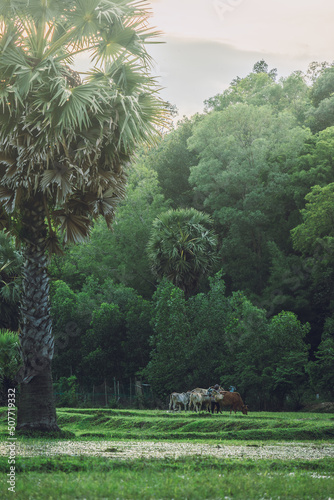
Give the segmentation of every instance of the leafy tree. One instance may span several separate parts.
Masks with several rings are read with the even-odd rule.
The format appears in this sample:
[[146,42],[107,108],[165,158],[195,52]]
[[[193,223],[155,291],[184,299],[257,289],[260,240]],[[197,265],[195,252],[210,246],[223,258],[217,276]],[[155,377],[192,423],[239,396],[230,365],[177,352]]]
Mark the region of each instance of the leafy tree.
[[266,310],[269,317],[279,313],[282,310],[294,311],[297,315],[303,317],[303,320],[311,321],[313,319],[310,304],[311,270],[310,263],[299,255],[284,252],[273,242],[268,242],[268,247],[270,254],[270,275],[263,293],[259,296],[252,295],[253,302]]
[[230,317],[226,331],[227,344],[224,350],[224,356],[221,366],[221,382],[223,386],[227,388],[231,385],[236,386],[237,390],[241,393],[247,401],[247,396],[252,395],[252,406],[256,408],[265,408],[265,405],[268,401],[268,379],[265,371],[268,366],[270,357],[267,339],[267,320],[265,310],[256,307],[251,302],[243,293],[238,291],[233,293],[229,301]]
[[58,382],[54,383],[54,390],[57,397],[57,406],[64,407],[74,407],[78,406],[78,395],[77,395],[79,388],[77,381],[77,377],[73,375],[67,378],[65,377],[61,377]]
[[19,251],[15,249],[11,239],[9,235],[2,231],[0,233],[0,328],[4,328],[14,330],[18,330],[18,309],[21,284],[22,262],[22,255]]
[[313,61],[309,64],[306,75],[310,84],[314,85],[314,84],[321,75],[326,69],[331,67],[331,63],[330,65],[327,61],[320,62],[316,61]]
[[306,197],[306,205],[302,212],[303,222],[291,231],[294,248],[302,253],[305,260],[308,259],[309,263],[311,282],[309,290],[310,298],[309,303],[314,316],[313,327],[314,333],[312,341],[312,349],[316,348],[321,340],[321,333],[327,317],[329,317],[333,314],[334,282],[334,245],[333,222],[334,182],[322,187],[317,185],[312,187],[311,191]]
[[317,132],[325,129],[334,125],[333,115],[334,107],[334,99],[332,96],[321,101],[318,107],[311,112],[309,118],[309,126],[313,132]]
[[285,78],[280,78],[280,83],[282,86],[282,95],[280,103],[284,110],[288,111],[295,116],[299,124],[304,125],[307,120],[311,107],[311,102],[309,94],[309,88],[306,82],[305,75],[299,71],[292,72],[292,74]]
[[3,329],[0,329],[0,400],[2,405],[7,405],[8,391],[9,388],[13,388],[17,387],[16,374],[21,364],[21,360],[19,346],[19,338],[18,333]]
[[104,379],[114,377],[118,379],[122,377],[121,364],[123,360],[121,345],[121,341],[124,335],[124,325],[122,315],[117,304],[112,304],[102,303],[99,308],[93,311],[92,318],[91,327],[84,335],[82,340],[83,348],[82,370],[85,372],[85,380],[98,385],[103,383]]
[[53,330],[55,341],[55,349],[53,361],[53,377],[56,381],[60,376],[72,376],[73,372],[80,361],[82,357],[81,349],[81,342],[82,324],[80,325],[78,314],[78,297],[65,282],[58,280],[51,285],[51,312],[53,323]]
[[[10,0],[2,2],[0,10],[1,21],[0,60],[1,88],[0,143],[2,224],[7,228],[14,219],[15,234],[23,244],[25,264],[23,276],[21,342],[24,363],[21,375],[23,383],[18,416],[18,428],[25,429],[58,430],[52,392],[51,363],[53,352],[52,326],[48,299],[47,252],[59,251],[58,233],[55,228],[59,228],[65,242],[82,242],[88,235],[92,220],[102,214],[110,226],[117,202],[124,196],[125,180],[123,165],[139,141],[152,138],[160,121],[161,106],[156,97],[154,83],[148,74],[148,55],[144,44],[153,34],[146,26],[147,13],[143,2],[122,2],[118,4],[98,0],[91,2],[61,0],[43,1]],[[84,82],[71,68],[76,55],[85,51],[90,55],[94,68],[85,75]]]
[[222,278],[222,273],[221,271],[213,277],[209,277],[210,289],[207,293],[200,293],[190,298],[187,303],[187,313],[191,326],[191,341],[187,348],[188,363],[187,370],[184,376],[189,388],[198,387],[208,387],[220,381],[222,373],[221,368],[222,359],[227,351],[225,330],[229,321],[229,317],[228,300],[226,294],[225,284]]
[[146,165],[157,172],[158,176],[158,180],[165,198],[172,201],[173,208],[188,208],[192,206],[197,209],[201,209],[200,200],[194,198],[194,193],[189,183],[190,168],[196,161],[196,153],[187,149],[187,140],[191,136],[194,125],[202,118],[196,114],[192,119],[185,118],[178,122],[177,128],[164,136],[157,146],[151,148],[141,159]]
[[224,92],[204,101],[207,110],[221,111],[233,105],[242,103],[256,106],[271,105],[281,109],[280,102],[283,95],[281,86],[279,83],[275,83],[274,79],[266,72],[259,71],[252,72],[243,79],[238,78],[232,82],[230,86]]
[[[306,145],[305,149],[297,160],[296,167],[292,176],[292,182],[294,186],[294,191],[293,196],[299,209],[305,208],[305,197],[310,191],[312,186],[319,185],[323,187],[328,184],[334,182],[333,156],[334,152],[334,127],[329,127],[313,136]],[[295,225],[300,222],[297,219]]]
[[310,192],[306,197],[306,206],[302,211],[303,223],[298,226],[291,231],[294,247],[301,252],[311,254],[321,248],[327,259],[332,260],[334,241],[334,228],[333,224],[334,216],[334,183],[331,183],[326,186],[322,187],[318,185],[312,187]]
[[263,59],[254,64],[253,69],[253,73],[267,73],[273,81],[274,80],[275,80],[277,76],[277,70],[278,69],[274,68],[269,71],[269,66]]
[[277,398],[280,407],[283,406],[284,399],[288,396],[292,398],[297,407],[300,406],[307,382],[308,346],[304,340],[310,328],[309,324],[302,325],[294,313],[283,311],[271,319],[268,330],[270,347],[270,364],[272,372],[272,385],[273,393]]
[[221,254],[227,274],[227,283],[232,282],[232,288],[261,293],[268,277],[269,255],[268,241],[275,241],[283,250],[289,250],[289,234],[297,207],[294,205],[291,178],[295,163],[309,136],[309,131],[296,126],[295,120],[291,115],[283,113],[276,116],[268,106],[257,107],[243,104],[239,104],[219,112],[212,112],[195,127],[193,135],[188,142],[189,148],[198,152],[199,162],[191,168],[190,182],[196,190],[203,194],[205,208],[213,215],[221,240]]
[[315,81],[311,89],[311,96],[312,102],[315,107],[318,107],[322,100],[330,98],[334,92],[334,67],[332,66],[327,68],[323,68],[317,79]]
[[208,215],[193,209],[181,209],[177,210],[171,210],[160,215],[153,223],[150,239],[147,248],[153,271],[160,278],[165,277],[184,291],[187,297],[197,290],[200,279],[211,271],[216,262],[217,238],[212,228],[212,220]]
[[184,378],[187,370],[188,360],[187,352],[190,340],[191,331],[186,312],[186,305],[183,291],[176,287],[165,278],[159,285],[153,297],[154,301],[152,319],[153,334],[150,341],[151,347],[151,358],[147,366],[142,372],[151,385],[155,393],[161,397],[165,397],[173,391],[181,392],[187,390]]
[[321,342],[315,356],[315,361],[309,364],[308,369],[310,376],[312,387],[324,395],[333,398],[334,394],[334,375],[333,371],[334,357],[334,322],[333,317],[328,317],[325,323],[324,331]]
[[153,334],[153,330],[151,325],[152,313],[152,304],[137,295],[128,305],[125,314],[125,335],[121,343],[124,354],[124,360],[122,370],[122,378],[132,378],[148,365],[150,358],[150,347],[149,340]]
[[[130,378],[134,377],[139,370],[146,366],[149,360],[149,338],[152,333],[152,329],[150,325],[151,315],[151,304],[136,294],[135,290],[116,284],[107,278],[102,285],[90,276],[80,292],[76,293],[64,282],[59,280],[52,284],[51,293],[52,314],[54,323],[55,349],[55,354],[53,362],[53,377],[57,384],[63,376],[66,380],[70,376],[75,375],[81,386],[91,387],[92,379],[96,383],[103,383],[105,377],[109,383],[114,376],[123,381]],[[98,356],[103,357],[104,373],[96,365]],[[117,372],[114,363],[114,358],[118,359]],[[111,352],[111,341],[114,345]]]
[[277,69],[268,70],[268,65],[263,59],[255,64],[251,73],[244,78],[237,77],[224,92],[213,97],[205,101],[206,109],[218,111],[223,110],[232,105],[240,103],[256,106],[260,106],[269,105],[274,113],[285,111],[293,114],[300,124],[304,124],[309,119],[308,114],[312,111],[312,107],[305,75],[299,71],[294,72],[286,78],[281,78],[277,82]]
[[316,62],[314,68],[315,69],[315,73],[312,79],[313,84],[310,91],[310,96],[313,106],[313,108],[309,110],[307,121],[313,132],[317,132],[326,128],[334,125],[334,122],[332,116],[334,104],[333,94],[334,90],[334,66],[326,63],[316,66]]

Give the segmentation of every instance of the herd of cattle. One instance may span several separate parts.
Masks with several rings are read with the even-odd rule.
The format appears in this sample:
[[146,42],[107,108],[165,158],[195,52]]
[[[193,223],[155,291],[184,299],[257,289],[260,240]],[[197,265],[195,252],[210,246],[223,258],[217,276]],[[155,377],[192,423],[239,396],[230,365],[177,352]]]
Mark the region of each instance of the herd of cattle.
[[239,410],[245,415],[247,416],[248,406],[244,404],[242,399],[239,393],[226,391],[220,387],[216,388],[211,387],[208,389],[198,388],[182,393],[178,393],[174,392],[170,395],[169,410],[174,410],[178,409],[179,411],[183,408],[186,412],[188,409],[198,412],[202,410],[214,413],[216,409],[217,413],[220,413],[223,407],[230,407],[230,414]]

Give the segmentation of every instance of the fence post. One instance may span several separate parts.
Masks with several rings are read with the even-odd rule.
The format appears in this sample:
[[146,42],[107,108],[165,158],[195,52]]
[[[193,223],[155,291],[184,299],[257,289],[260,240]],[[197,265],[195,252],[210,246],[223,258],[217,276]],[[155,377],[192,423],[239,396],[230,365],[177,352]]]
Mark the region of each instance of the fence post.
[[135,379],[135,390],[138,403],[140,409],[143,409],[143,392],[141,380]]

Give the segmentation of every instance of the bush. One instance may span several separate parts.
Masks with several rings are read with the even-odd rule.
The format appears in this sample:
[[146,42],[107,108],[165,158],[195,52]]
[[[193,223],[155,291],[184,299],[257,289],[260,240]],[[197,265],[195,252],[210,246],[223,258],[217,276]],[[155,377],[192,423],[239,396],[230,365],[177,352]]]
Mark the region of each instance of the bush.
[[78,407],[79,403],[78,392],[79,386],[78,388],[77,377],[73,375],[67,378],[65,377],[61,377],[58,382],[54,383],[54,391],[56,399],[56,405],[59,407]]

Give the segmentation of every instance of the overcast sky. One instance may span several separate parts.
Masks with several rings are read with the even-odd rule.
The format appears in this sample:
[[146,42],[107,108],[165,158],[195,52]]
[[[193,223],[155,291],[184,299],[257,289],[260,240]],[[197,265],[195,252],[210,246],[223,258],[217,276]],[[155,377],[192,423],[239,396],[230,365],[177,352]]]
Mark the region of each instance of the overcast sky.
[[153,13],[150,24],[163,32],[161,39],[167,43],[151,46],[149,50],[155,59],[154,73],[160,76],[160,84],[165,88],[161,93],[163,98],[176,105],[179,110],[179,117],[203,111],[203,101],[224,90],[236,76],[243,77],[251,71],[255,62],[265,58],[270,68],[277,67],[279,76],[286,76],[295,70],[306,71],[309,63],[313,61],[334,61],[334,0],[153,0],[148,2],[151,6]]

